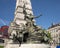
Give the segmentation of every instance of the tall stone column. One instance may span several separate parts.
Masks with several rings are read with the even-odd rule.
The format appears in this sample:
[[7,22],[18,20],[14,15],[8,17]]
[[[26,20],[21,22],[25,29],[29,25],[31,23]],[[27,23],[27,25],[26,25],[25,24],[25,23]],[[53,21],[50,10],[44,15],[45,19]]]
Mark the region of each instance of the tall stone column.
[[27,20],[25,19],[27,15],[28,17],[32,16],[33,16],[33,14],[31,4],[30,0],[16,0],[16,5],[14,17],[13,23],[12,21],[8,31],[10,35],[11,34],[15,33],[16,36],[16,31],[20,29],[19,27],[23,28],[23,24],[24,26],[26,24],[28,20],[31,20],[29,19]]
[[[18,24],[22,23],[25,24],[27,22],[24,20],[25,16],[25,15],[28,16],[30,16],[31,13],[33,15],[31,4],[30,0],[16,0],[17,2],[16,3],[15,16],[14,21]],[[27,14],[24,14],[23,10],[24,11],[25,8],[25,11]]]

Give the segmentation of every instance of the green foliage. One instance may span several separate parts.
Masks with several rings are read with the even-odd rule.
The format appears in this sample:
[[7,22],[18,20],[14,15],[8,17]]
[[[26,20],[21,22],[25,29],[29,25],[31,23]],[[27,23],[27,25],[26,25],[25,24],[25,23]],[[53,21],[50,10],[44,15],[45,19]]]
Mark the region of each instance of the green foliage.
[[4,46],[0,46],[0,48],[4,48]]
[[42,29],[41,36],[41,41],[40,39],[41,43],[50,43],[51,39],[52,41],[51,34],[49,32],[44,29]]

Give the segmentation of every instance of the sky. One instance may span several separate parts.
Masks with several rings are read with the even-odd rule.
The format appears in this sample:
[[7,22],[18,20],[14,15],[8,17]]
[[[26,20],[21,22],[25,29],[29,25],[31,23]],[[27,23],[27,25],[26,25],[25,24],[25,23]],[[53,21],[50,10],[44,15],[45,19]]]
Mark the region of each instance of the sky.
[[[36,23],[37,25],[42,27],[43,28],[48,29],[49,25],[50,27],[53,22],[55,24],[60,23],[60,0],[31,0],[32,8],[34,15],[37,16],[41,13],[42,13],[42,16],[39,18],[35,19],[36,21]],[[0,27],[4,25],[8,25],[8,27],[13,20],[14,18],[15,7],[16,5],[16,0],[0,0]]]

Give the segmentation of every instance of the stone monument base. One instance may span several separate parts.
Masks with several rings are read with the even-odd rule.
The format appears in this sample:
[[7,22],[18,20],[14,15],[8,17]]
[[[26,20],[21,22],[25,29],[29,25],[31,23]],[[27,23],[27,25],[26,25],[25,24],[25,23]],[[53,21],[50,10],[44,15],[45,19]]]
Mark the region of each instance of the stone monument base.
[[50,46],[46,44],[21,44],[21,46],[18,45],[20,44],[8,44],[3,48],[49,48]]

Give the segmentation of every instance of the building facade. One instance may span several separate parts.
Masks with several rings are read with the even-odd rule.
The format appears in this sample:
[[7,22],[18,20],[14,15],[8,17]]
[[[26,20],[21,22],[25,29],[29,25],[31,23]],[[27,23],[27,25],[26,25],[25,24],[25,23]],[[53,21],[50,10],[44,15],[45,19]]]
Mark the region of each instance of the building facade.
[[8,38],[8,30],[9,26],[2,26],[1,29],[3,37],[4,38]]
[[48,30],[51,34],[52,40],[51,44],[55,46],[60,45],[60,24],[56,24],[52,25],[52,26],[48,28]]
[[4,39],[9,37],[8,34],[8,30],[9,26],[1,26],[0,31],[0,43],[4,43]]

